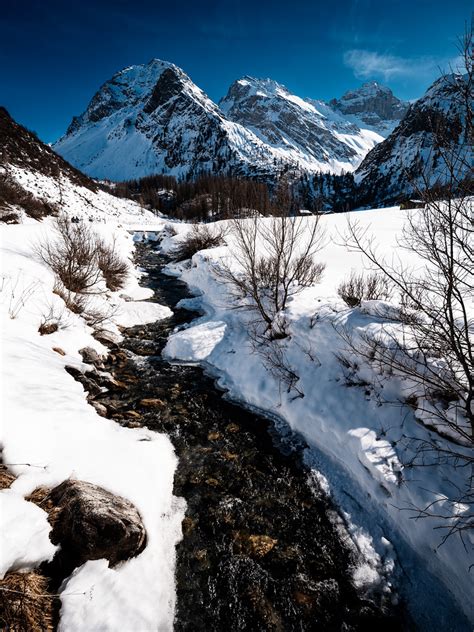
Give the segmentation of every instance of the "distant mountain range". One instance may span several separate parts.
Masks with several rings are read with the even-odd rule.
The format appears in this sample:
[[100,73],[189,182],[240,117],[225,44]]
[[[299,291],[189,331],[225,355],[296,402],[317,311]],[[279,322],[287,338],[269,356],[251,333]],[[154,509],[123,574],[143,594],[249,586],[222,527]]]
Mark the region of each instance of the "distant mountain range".
[[[135,179],[150,174],[167,174],[191,179],[203,172],[255,179],[270,184],[270,189],[283,178],[291,185],[301,207],[337,211],[394,204],[415,194],[418,188],[443,184],[446,180],[445,151],[458,149],[457,177],[472,178],[473,152],[472,121],[466,117],[466,105],[472,110],[472,96],[467,89],[466,77],[459,74],[446,75],[437,80],[420,99],[410,105],[397,99],[388,88],[370,82],[330,103],[295,96],[274,80],[245,77],[234,82],[220,104],[215,104],[176,65],[154,60],[146,65],[130,67],[118,73],[100,88],[83,114],[73,120],[64,136],[51,148],[11,118],[4,108],[0,108],[0,221],[14,221],[26,214],[36,219],[62,208],[85,209],[93,216],[123,213],[123,202],[107,193],[102,184],[90,178],[117,180]],[[134,215],[141,213],[140,207],[130,202],[127,211]]]
[[74,118],[65,135],[54,144],[54,149],[72,164],[90,176],[115,180],[123,180],[158,173],[189,177],[203,171],[269,179],[289,170],[295,173],[305,173],[354,171],[369,151],[393,130],[408,109],[408,104],[396,98],[389,89],[372,82],[329,103],[297,96],[273,80],[245,77],[233,83],[225,97],[217,105],[179,68],[173,64],[155,59],[145,65],[132,66],[117,73],[99,89],[82,115]]

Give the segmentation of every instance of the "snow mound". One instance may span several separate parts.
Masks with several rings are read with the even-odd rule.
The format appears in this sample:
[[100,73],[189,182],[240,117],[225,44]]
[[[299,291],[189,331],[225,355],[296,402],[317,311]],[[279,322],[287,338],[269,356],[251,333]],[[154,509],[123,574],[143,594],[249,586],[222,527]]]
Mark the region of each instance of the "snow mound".
[[210,321],[175,333],[170,336],[163,353],[165,357],[176,360],[193,362],[203,360],[209,357],[224,337],[227,326],[225,322],[219,321]]

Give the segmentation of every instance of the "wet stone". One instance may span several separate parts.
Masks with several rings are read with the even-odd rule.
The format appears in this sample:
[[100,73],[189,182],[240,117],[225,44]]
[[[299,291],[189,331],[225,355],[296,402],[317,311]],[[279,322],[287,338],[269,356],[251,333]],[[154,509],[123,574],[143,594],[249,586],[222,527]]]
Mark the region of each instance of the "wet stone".
[[265,556],[274,548],[278,541],[275,539],[267,535],[251,535],[243,533],[237,533],[235,537],[236,550],[247,554],[253,557],[260,558]]
[[165,402],[161,399],[157,398],[145,398],[140,400],[139,404],[142,406],[147,407],[159,407],[161,408],[166,406]]

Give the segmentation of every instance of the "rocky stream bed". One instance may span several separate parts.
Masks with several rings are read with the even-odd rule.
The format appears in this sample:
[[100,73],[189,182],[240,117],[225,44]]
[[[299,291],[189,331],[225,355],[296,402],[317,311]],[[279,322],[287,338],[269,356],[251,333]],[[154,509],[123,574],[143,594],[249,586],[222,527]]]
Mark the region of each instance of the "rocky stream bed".
[[166,260],[152,244],[139,244],[135,262],[147,272],[142,283],[154,290],[154,300],[173,309],[172,318],[149,325],[124,330],[124,341],[112,346],[103,367],[113,378],[101,382],[96,373],[76,374],[88,392],[88,399],[100,413],[126,426],[142,426],[169,435],[179,458],[173,493],[186,499],[187,507],[182,539],[177,548],[176,584],[177,598],[175,630],[180,631],[259,631],[408,629],[400,608],[395,608],[381,595],[368,597],[358,593],[350,579],[356,560],[332,517],[336,511],[302,463],[304,444],[298,436],[281,445],[272,422],[225,399],[213,380],[198,367],[173,365],[162,358],[161,352],[171,331],[192,321],[197,314],[175,307],[179,300],[190,295],[184,283],[163,273]]

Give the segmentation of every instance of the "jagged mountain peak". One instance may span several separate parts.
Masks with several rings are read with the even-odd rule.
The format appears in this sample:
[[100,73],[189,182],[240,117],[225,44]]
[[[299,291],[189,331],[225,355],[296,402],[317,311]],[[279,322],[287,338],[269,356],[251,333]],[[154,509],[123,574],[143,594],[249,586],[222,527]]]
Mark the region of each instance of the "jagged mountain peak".
[[289,90],[285,86],[270,78],[257,78],[247,75],[246,75],[232,83],[227,93],[239,92],[246,95],[255,94],[269,97],[281,94],[288,94]]
[[357,89],[347,91],[340,99],[332,99],[328,104],[334,109],[338,111],[360,127],[366,127],[386,136],[393,130],[408,110],[409,104],[397,98],[393,93],[391,89],[375,81],[371,81],[363,84]]
[[438,101],[443,98],[447,98],[450,99],[454,93],[462,91],[467,81],[467,74],[458,72],[454,72],[443,75],[433,82],[433,83],[428,89],[423,97],[423,101],[425,104],[432,99]]
[[362,158],[381,138],[375,134],[363,132],[357,127],[323,102],[310,99],[304,99],[290,92],[286,87],[272,79],[261,79],[245,76],[231,84],[226,96],[218,103],[227,118],[251,130],[262,142],[271,147],[274,153],[286,161],[296,163],[305,171],[339,172],[353,170],[360,162]]
[[[82,125],[89,123],[95,123],[122,109],[133,107],[140,103],[147,108],[147,102],[152,101],[148,105],[148,109],[152,108],[152,104],[156,99],[156,93],[166,92],[169,98],[172,92],[177,93],[193,85],[191,79],[178,67],[172,63],[155,58],[146,64],[135,65],[129,66],[117,72],[101,86],[91,100],[85,112],[79,117],[75,117],[67,131],[66,136],[74,132]],[[205,94],[196,87],[195,95],[205,99]]]
[[387,86],[385,86],[376,81],[369,81],[364,83],[356,89],[346,91],[340,99],[347,100],[353,98],[356,96],[370,96],[381,93],[385,94],[389,94],[393,95],[392,90]]
[[309,101],[292,94],[290,90],[282,84],[270,78],[256,78],[249,76],[245,76],[232,83],[226,95],[219,102],[219,106],[222,111],[227,114],[245,100],[248,102],[260,102],[273,99],[283,99],[304,110],[311,111],[315,111],[314,107]]

